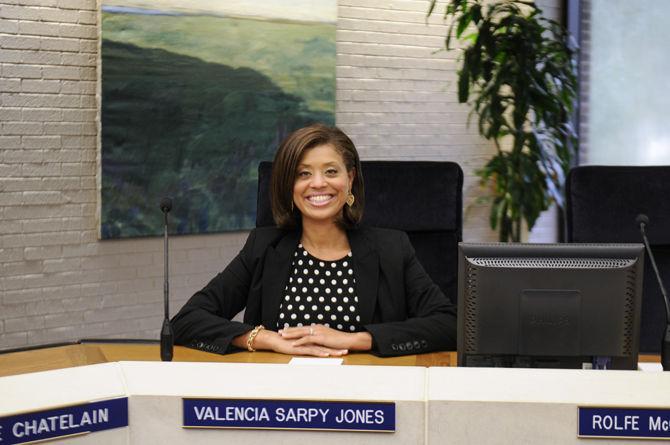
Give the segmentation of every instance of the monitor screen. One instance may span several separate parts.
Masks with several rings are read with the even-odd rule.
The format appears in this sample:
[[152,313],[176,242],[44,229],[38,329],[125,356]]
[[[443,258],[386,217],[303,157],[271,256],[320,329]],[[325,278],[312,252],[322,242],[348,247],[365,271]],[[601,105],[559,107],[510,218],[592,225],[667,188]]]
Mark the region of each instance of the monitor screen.
[[483,244],[459,243],[458,364],[464,366],[637,369],[644,248],[642,244],[530,244],[496,243]]

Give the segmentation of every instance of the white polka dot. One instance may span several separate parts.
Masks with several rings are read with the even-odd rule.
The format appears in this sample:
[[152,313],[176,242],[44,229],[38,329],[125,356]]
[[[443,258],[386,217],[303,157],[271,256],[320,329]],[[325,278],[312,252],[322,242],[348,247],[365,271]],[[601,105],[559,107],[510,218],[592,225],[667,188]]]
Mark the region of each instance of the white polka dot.
[[309,278],[308,281],[309,284],[313,284],[314,283],[314,279],[313,278]]
[[318,314],[317,317],[320,321],[321,320],[323,319],[323,315],[322,314]]
[[323,324],[327,327],[330,327],[329,323],[327,323]]
[[307,251],[303,251],[303,256],[307,256],[308,255]]
[[318,307],[317,305],[312,305],[312,307],[311,307],[313,311],[315,311],[319,308]]
[[301,298],[300,296],[296,296],[295,299],[295,301],[299,302]]
[[305,268],[303,271],[303,272],[305,275],[309,273],[308,269]]
[[348,280],[346,278],[342,280],[342,282],[344,285],[348,284]]
[[289,282],[290,284],[293,280],[292,276],[290,279],[289,277]]
[[338,270],[337,273],[338,276],[342,276],[342,271],[340,270]]
[[315,271],[314,269],[314,274],[316,275],[320,275],[318,274],[320,273],[318,269],[316,269]]
[[331,320],[333,320],[333,321],[337,319],[337,316],[334,314],[331,315]]
[[348,303],[349,300],[348,297],[344,297],[343,300],[344,303]]
[[349,321],[349,317],[348,315],[344,315],[343,319],[345,320],[343,321]]
[[337,328],[341,330],[343,327],[340,323],[339,325],[338,323]]
[[342,289],[340,288],[338,288],[337,291],[338,294],[341,294],[342,293]]
[[338,306],[337,309],[340,313],[343,309],[343,307],[342,306]]
[[287,307],[287,310],[292,310],[293,307],[290,303]]
[[358,303],[357,302],[359,301],[357,296],[354,297],[354,302]]
[[351,269],[349,269],[348,272],[349,275],[353,275],[353,270]]
[[349,287],[348,289],[349,293],[352,293],[353,295],[354,291],[353,287]]
[[297,274],[298,273],[298,269],[296,267],[294,270],[294,274]]
[[[302,278],[297,278],[297,282],[300,283],[302,283],[303,279],[302,281]],[[345,282],[344,284],[346,284]]]
[[285,314],[284,313],[280,313],[280,314],[279,318],[281,319],[285,318]]
[[325,284],[325,280],[324,279],[321,279],[319,280],[320,284],[323,284],[321,285]]
[[297,317],[298,316],[294,313],[295,314],[291,314],[291,319],[296,319]]
[[295,251],[294,256],[297,256],[299,254],[296,252]]
[[304,317],[307,321],[308,320],[310,319],[310,315],[309,314],[305,314]]
[[348,262],[344,261],[342,265],[344,266],[342,267],[347,267],[348,266]]
[[285,295],[285,301],[289,301],[290,300],[290,296],[289,295]]
[[306,293],[307,291],[307,287],[303,287],[302,290],[303,293]]
[[352,324],[349,329],[351,331],[355,331],[355,328]]
[[298,260],[298,265],[303,265],[303,261],[302,260]]
[[291,290],[292,292],[296,292],[296,287],[292,287]]
[[311,296],[307,296],[306,299],[307,302],[311,302],[312,301],[312,297]]
[[326,266],[325,265],[324,262],[319,262],[319,266],[322,267]]
[[328,305],[327,304],[324,308],[326,312],[330,311],[330,306]]
[[337,283],[337,281],[338,280],[335,279],[331,280],[331,284],[334,285],[338,284]]
[[288,328],[290,326],[288,322],[284,323],[284,328]]
[[304,311],[304,305],[300,305],[298,309],[301,311]]
[[359,322],[360,322],[360,317],[358,314],[356,317],[356,321]]
[[354,310],[355,312],[355,307],[353,305],[348,308],[353,312]]
[[331,267],[334,268],[336,267],[336,263],[331,263]]
[[319,291],[318,287],[314,287],[313,291],[316,295],[317,293],[318,295]]
[[301,327],[304,325],[302,323],[298,323],[297,326],[297,327]]
[[330,294],[331,291],[330,288],[326,288],[325,290],[326,294]]
[[331,302],[335,303],[337,302],[337,298],[336,297],[332,297],[331,300]]
[[330,271],[326,270],[325,274],[326,276],[330,276],[331,275]]
[[324,302],[325,300],[326,299],[322,296],[320,296],[318,300],[320,301],[318,302]]
[[308,263],[309,265],[313,265],[313,261],[311,260],[309,260]]

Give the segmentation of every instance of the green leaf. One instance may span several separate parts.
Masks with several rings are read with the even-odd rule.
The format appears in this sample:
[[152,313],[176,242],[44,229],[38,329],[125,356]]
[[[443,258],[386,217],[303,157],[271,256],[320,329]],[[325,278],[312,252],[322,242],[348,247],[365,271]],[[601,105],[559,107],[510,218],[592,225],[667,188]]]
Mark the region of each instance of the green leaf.
[[469,95],[469,86],[470,84],[469,71],[464,69],[459,72],[458,87],[458,99],[461,104],[467,102]]

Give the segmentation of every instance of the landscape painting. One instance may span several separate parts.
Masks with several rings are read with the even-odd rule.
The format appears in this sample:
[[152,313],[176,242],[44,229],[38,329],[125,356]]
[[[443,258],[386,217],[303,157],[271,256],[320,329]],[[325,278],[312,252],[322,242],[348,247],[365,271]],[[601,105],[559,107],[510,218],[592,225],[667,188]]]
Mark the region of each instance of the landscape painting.
[[163,196],[172,197],[171,232],[181,234],[209,233],[249,229],[254,226],[257,185],[257,165],[262,160],[271,160],[280,141],[292,130],[314,122],[335,123],[335,62],[336,0],[266,0],[259,2],[248,0],[102,0],[102,55],[101,148],[102,170],[101,193],[101,237],[105,239],[158,235],[162,233],[162,214],[158,205]]

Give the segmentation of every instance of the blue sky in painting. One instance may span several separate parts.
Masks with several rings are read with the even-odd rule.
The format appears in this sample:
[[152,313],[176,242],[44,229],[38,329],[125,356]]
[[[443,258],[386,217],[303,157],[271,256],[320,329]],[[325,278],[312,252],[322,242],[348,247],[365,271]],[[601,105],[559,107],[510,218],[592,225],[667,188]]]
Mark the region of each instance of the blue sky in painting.
[[[262,19],[277,19],[303,21],[335,23],[337,19],[337,0],[265,0],[261,1],[243,0],[220,0],[216,1],[208,0],[103,0],[103,11],[110,12],[120,12],[139,13],[139,10],[147,10],[154,14],[175,13],[216,15],[221,16],[252,17]],[[117,10],[110,10],[109,8],[129,8],[125,11]]]

